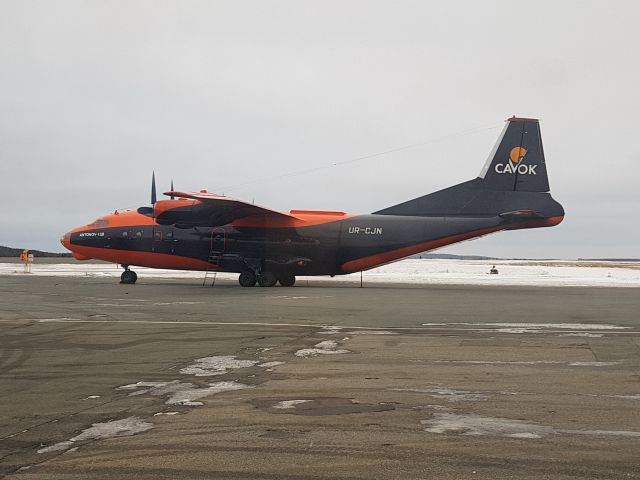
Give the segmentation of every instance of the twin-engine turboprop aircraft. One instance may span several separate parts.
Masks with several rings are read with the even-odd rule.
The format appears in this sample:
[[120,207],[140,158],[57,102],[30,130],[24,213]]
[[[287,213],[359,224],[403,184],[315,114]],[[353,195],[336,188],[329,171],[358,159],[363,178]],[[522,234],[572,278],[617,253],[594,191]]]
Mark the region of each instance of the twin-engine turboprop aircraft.
[[171,199],[155,201],[155,178],[152,187],[152,206],[130,211],[117,211],[65,234],[61,242],[78,260],[100,259],[123,265],[122,283],[136,283],[137,274],[128,267],[135,265],[155,268],[234,272],[238,273],[241,286],[293,286],[297,275],[339,275],[366,270],[415,254],[499,231],[554,226],[563,221],[564,209],[550,194],[538,120],[514,117],[509,119],[479,176],[472,180],[367,215],[354,215],[333,211],[293,210],[283,213],[204,190],[192,193],[172,191],[165,193]]

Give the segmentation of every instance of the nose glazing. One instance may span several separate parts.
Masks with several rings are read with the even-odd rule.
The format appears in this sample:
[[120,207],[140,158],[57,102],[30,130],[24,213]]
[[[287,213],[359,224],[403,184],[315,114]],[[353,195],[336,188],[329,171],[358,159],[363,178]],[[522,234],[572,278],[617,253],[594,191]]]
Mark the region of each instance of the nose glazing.
[[71,232],[66,232],[60,239],[60,243],[66,248],[71,251],[71,241],[70,243],[71,237]]

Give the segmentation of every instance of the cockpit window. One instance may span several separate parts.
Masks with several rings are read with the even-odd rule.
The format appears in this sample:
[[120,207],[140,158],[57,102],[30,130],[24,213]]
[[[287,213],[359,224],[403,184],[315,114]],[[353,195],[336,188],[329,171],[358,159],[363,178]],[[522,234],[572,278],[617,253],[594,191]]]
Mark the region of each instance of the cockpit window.
[[104,219],[105,218],[99,218],[87,226],[101,227],[109,225],[109,221]]

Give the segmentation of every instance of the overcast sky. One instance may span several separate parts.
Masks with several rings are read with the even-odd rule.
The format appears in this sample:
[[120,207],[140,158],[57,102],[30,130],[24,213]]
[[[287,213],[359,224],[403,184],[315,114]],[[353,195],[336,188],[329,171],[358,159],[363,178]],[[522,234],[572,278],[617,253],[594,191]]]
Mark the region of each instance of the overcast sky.
[[[168,190],[171,177],[180,190],[207,188],[277,209],[325,209],[365,214],[478,176],[506,118],[512,115],[540,117],[552,195],[566,207],[566,219],[559,227],[503,233],[445,248],[441,252],[517,257],[640,257],[640,70],[637,2],[520,1],[157,1],[0,1],[0,178],[2,186],[0,245],[60,251],[59,235],[114,209],[148,204],[151,172],[155,168],[159,191]],[[418,146],[328,168],[314,169],[414,144]]]

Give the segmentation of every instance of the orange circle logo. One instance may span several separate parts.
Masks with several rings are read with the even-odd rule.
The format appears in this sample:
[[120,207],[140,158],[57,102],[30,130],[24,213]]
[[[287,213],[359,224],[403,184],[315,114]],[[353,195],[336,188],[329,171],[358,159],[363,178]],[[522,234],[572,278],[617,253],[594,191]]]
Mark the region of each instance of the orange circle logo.
[[520,146],[516,147],[514,147],[510,152],[510,159],[514,164],[518,164],[526,154],[526,149]]

